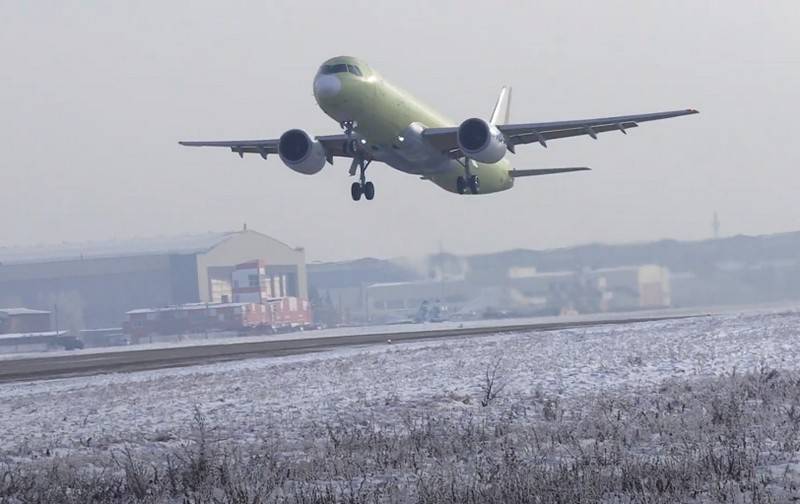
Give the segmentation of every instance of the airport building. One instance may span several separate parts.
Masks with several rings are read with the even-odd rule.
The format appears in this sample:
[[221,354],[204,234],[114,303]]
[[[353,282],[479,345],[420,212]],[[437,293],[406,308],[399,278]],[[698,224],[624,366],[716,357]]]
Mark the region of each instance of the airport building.
[[210,233],[199,235],[18,248],[0,248],[0,306],[23,306],[58,313],[59,327],[72,330],[120,327],[126,318],[126,313],[134,309],[196,303],[233,302],[234,287],[231,280],[237,264],[255,262],[261,266],[262,280],[270,285],[270,296],[308,299],[305,254],[303,248],[295,248],[263,234],[247,229],[236,232]]

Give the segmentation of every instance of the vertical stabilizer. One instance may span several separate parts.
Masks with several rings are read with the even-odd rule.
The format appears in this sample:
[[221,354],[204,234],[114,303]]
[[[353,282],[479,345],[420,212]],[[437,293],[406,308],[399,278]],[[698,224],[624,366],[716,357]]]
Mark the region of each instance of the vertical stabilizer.
[[509,86],[504,86],[501,90],[491,116],[490,124],[508,124],[510,120],[510,114],[511,96],[512,88]]

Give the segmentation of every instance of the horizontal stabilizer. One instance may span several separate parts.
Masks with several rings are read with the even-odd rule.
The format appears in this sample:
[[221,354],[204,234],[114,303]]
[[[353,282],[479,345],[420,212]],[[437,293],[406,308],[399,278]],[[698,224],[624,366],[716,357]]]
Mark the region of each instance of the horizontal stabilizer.
[[536,176],[571,172],[591,170],[587,167],[569,167],[565,168],[532,169],[524,170],[513,170],[510,172],[511,176],[515,178],[519,177]]

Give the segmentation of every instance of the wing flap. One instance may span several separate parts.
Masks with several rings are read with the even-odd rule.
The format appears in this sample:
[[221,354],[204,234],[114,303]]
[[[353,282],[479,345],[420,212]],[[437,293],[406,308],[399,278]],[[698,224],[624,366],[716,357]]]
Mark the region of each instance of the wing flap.
[[269,154],[277,154],[278,150],[278,139],[270,139],[268,140],[236,140],[214,141],[178,141],[180,145],[192,147],[227,147],[233,152],[239,154],[241,158],[246,153],[255,153],[261,155],[265,160]]
[[591,127],[583,126],[552,130],[534,131],[513,135],[507,135],[507,141],[515,145],[537,142],[541,143],[550,140],[585,135],[589,135],[611,131],[620,131],[624,132],[628,129],[638,127],[638,123],[633,122],[624,123],[592,126]]
[[236,140],[214,141],[179,141],[178,144],[185,146],[202,147],[206,146],[215,147],[235,147],[252,146],[250,147],[261,146],[268,147],[272,146],[277,149],[278,139],[272,139],[270,140]]
[[[618,131],[625,133],[627,129],[638,127],[639,123],[676,117],[699,113],[694,109],[685,109],[672,111],[635,115],[617,116],[602,118],[536,123],[514,124],[501,124],[495,125],[504,135],[511,149],[516,145],[537,142],[546,147],[547,140],[565,138],[586,135],[596,139],[599,132]],[[453,157],[459,157],[463,156],[458,146],[457,139],[458,127],[445,127],[424,129],[422,135],[429,144],[443,153],[448,153]]]
[[[262,140],[234,140],[212,141],[178,141],[180,145],[192,147],[225,147],[230,148],[232,152],[239,154],[241,156],[246,153],[251,153],[260,154],[265,160],[268,154],[277,154],[279,139],[264,139]],[[341,157],[347,157],[351,158],[353,155],[346,152],[345,145],[347,141],[347,136],[342,134],[322,136],[316,138],[323,146],[329,158],[336,156]]]

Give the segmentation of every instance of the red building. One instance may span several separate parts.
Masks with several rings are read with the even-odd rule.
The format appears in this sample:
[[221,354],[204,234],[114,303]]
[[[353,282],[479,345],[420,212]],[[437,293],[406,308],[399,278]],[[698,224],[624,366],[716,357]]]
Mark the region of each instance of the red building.
[[193,304],[151,309],[142,309],[129,311],[123,327],[124,333],[129,336],[132,342],[150,335],[171,335],[222,331],[249,332],[257,331],[270,332],[310,326],[310,308],[307,301],[294,298],[283,298],[269,301],[263,304],[257,303],[223,303]]
[[163,335],[198,333],[213,331],[241,331],[264,325],[267,311],[264,306],[250,303],[199,303],[150,309],[138,309],[127,312],[127,319],[123,325],[123,331],[133,339],[139,338],[154,334]]
[[0,310],[0,334],[25,333],[36,333],[51,331],[51,314],[49,311],[35,310],[24,308],[6,308]]

